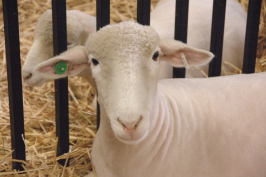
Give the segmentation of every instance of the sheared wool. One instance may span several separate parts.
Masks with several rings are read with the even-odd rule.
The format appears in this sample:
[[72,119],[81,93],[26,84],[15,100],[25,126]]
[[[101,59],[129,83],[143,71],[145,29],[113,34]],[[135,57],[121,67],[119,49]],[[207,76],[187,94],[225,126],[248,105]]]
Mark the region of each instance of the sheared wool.
[[[158,80],[159,63],[163,61],[170,62],[177,67],[182,63],[180,53],[184,54],[188,61],[201,64],[209,62],[213,56],[210,52],[199,50],[174,40],[160,40],[158,34],[151,27],[143,26],[133,22],[123,22],[116,25],[110,25],[90,36],[85,46],[79,46],[36,66],[34,72],[41,77],[61,77],[56,74],[41,69],[59,61],[75,62],[78,57],[81,64],[88,61],[97,87],[101,109],[101,124],[93,143],[92,154],[92,161],[98,177],[113,177],[122,176],[133,177],[137,176],[154,177],[193,177],[197,176],[202,177],[210,176],[227,177],[241,176],[245,177],[266,175],[266,156],[265,152],[266,142],[266,121],[265,117],[266,111],[266,97],[264,93],[266,73],[195,79],[170,79]],[[157,50],[161,53],[155,61],[152,56]],[[83,70],[77,68],[76,75]],[[145,36],[138,40],[140,33]],[[95,174],[88,174],[87,177],[93,177]]]

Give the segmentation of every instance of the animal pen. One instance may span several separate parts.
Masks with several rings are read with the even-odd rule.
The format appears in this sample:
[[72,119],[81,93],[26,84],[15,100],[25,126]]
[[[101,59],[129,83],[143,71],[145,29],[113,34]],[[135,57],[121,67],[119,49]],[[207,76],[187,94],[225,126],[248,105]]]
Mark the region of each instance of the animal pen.
[[[0,50],[2,58],[0,64],[0,82],[0,134],[0,176],[26,174],[36,176],[46,175],[51,176],[56,176],[60,174],[68,176],[82,176],[92,169],[90,162],[90,152],[93,139],[100,122],[99,105],[97,111],[91,106],[92,96],[85,95],[95,95],[95,91],[80,78],[73,78],[57,80],[53,83],[47,83],[39,88],[32,88],[22,84],[21,75],[21,65],[32,42],[34,27],[39,16],[48,8],[52,8],[53,14],[53,31],[54,55],[57,55],[67,49],[66,9],[74,9],[84,11],[97,17],[97,30],[106,25],[130,19],[134,19],[141,24],[149,25],[151,11],[159,0],[118,1],[102,0],[47,0],[46,2],[39,0],[2,0],[3,17],[1,21]],[[238,0],[246,9],[248,13],[243,64],[243,68],[237,68],[228,63],[236,72],[231,74],[262,72],[266,70],[266,2],[261,0]],[[216,55],[210,65],[208,77],[220,76],[221,72],[225,12],[226,0],[214,0],[210,51]],[[189,0],[176,0],[175,39],[186,42],[187,32]],[[185,77],[185,69],[174,69],[173,78]]]

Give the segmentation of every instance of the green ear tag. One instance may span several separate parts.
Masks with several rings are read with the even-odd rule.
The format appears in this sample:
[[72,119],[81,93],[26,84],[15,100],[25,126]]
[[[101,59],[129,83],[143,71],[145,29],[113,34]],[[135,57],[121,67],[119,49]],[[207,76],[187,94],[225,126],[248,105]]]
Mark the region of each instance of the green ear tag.
[[59,62],[58,62],[55,67],[55,72],[58,74],[62,74],[66,72],[67,70],[67,63],[63,61]]

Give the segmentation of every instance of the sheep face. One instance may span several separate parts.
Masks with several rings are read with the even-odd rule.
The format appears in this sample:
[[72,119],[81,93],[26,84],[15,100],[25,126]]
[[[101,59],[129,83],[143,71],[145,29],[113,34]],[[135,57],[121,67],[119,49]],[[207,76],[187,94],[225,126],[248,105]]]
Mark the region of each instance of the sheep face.
[[[112,128],[114,134],[118,140],[127,144],[135,144],[141,142],[148,134],[151,127],[153,118],[150,115],[155,99],[159,66],[159,61],[165,61],[177,67],[183,67],[185,62],[189,66],[198,65],[202,65],[208,63],[213,57],[212,53],[190,47],[183,43],[175,40],[160,40],[158,35],[151,27],[143,26],[133,22],[123,22],[115,25],[108,25],[89,37],[85,46],[77,46],[47,61],[40,63],[34,68],[33,73],[42,78],[56,79],[71,76],[77,75],[84,70],[90,68],[93,78],[95,79],[98,92],[98,98],[101,108],[101,116],[106,128]],[[55,72],[56,66],[60,62],[65,62],[68,67],[67,71],[63,68],[65,72],[58,74]]]
[[86,44],[86,49],[88,49],[90,67],[97,86],[98,94],[98,100],[109,120],[115,136],[121,141],[129,144],[139,142],[145,138],[149,129],[149,110],[151,109],[156,88],[157,76],[159,65],[157,58],[159,49],[159,37],[157,34],[152,28],[143,26],[132,22],[125,22],[118,25],[113,25],[103,28],[98,32],[90,37]]
[[[32,86],[39,86],[48,81],[49,80],[43,78],[37,77],[32,72],[35,66],[40,63],[53,57],[53,42],[52,19],[52,10],[47,10],[39,19],[35,31],[34,42],[28,54],[24,64],[22,68],[22,75],[23,79],[27,85]],[[77,45],[84,44],[87,36],[84,36],[84,32],[83,27],[79,21],[76,15],[71,11],[67,11],[67,21],[70,23],[67,23],[67,39],[68,49],[73,47]]]

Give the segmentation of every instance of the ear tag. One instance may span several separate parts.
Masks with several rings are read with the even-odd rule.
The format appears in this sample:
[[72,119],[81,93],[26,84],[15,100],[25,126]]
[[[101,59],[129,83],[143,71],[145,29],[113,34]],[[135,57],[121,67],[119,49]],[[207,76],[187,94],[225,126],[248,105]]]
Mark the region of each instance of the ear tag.
[[66,62],[62,61],[60,62],[59,62],[56,64],[55,69],[56,74],[64,74],[67,70],[68,67]]
[[186,56],[185,57],[184,53],[180,53],[181,58],[183,62],[186,69],[189,69],[190,68],[187,61]]

